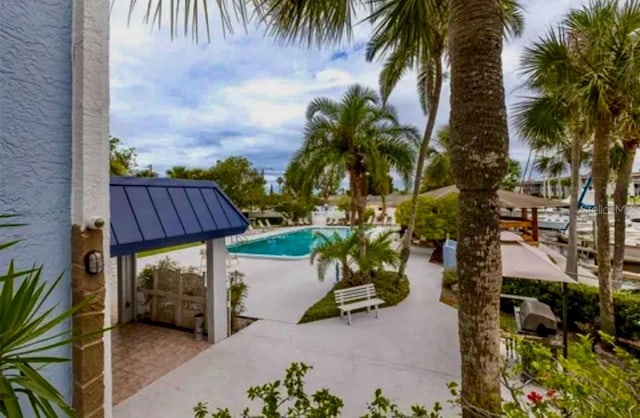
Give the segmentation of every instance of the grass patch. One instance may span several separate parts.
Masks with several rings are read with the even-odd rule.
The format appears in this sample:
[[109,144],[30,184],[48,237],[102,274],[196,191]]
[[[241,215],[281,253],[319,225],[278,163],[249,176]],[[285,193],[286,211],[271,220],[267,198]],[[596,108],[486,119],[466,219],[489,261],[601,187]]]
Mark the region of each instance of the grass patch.
[[157,249],[146,251],[141,252],[136,254],[137,258],[141,258],[161,254],[178,250],[183,249],[189,248],[201,245],[203,244],[198,241],[197,242],[193,242],[169,247],[165,247]]
[[[406,276],[402,278],[399,284],[396,285],[397,273],[385,271],[377,274],[372,281],[376,289],[378,297],[386,302],[381,307],[393,306],[396,305],[407,297],[409,293],[409,282]],[[322,298],[309,308],[307,310],[302,317],[299,323],[305,323],[339,316],[339,311],[335,302],[333,291],[348,287],[344,281],[340,281]]]

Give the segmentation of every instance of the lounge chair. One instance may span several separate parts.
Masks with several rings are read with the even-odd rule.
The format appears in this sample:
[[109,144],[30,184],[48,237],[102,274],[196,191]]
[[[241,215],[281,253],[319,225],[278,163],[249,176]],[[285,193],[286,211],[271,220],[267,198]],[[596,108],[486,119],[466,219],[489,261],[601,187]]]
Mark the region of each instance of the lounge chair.
[[304,225],[311,225],[311,222],[306,218],[303,219]]
[[262,232],[266,232],[267,229],[266,228],[263,223],[259,220],[256,220],[256,224],[260,231]]
[[333,218],[327,218],[326,220],[326,224],[327,226],[331,226],[334,225],[333,220]]
[[265,227],[270,230],[274,228],[270,223],[268,219],[265,219],[264,222]]

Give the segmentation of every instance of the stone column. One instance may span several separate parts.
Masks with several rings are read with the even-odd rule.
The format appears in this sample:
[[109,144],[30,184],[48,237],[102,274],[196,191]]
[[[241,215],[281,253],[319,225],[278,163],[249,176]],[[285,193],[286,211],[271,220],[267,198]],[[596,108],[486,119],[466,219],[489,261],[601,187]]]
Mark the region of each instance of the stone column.
[[104,348],[103,335],[99,331],[104,328],[105,288],[104,271],[95,275],[89,274],[85,268],[85,255],[91,251],[103,251],[103,236],[101,230],[89,230],[74,224],[72,231],[72,304],[86,303],[81,310],[74,314],[72,322],[73,332],[75,337],[96,333],[92,337],[78,338],[73,344],[73,405],[79,417],[103,417],[105,413],[104,408],[105,393],[104,376]]
[[206,254],[207,266],[206,273],[207,287],[206,291],[207,301],[207,322],[208,342],[212,344],[217,343],[228,337],[227,283],[226,270],[226,250],[224,238],[206,241]]

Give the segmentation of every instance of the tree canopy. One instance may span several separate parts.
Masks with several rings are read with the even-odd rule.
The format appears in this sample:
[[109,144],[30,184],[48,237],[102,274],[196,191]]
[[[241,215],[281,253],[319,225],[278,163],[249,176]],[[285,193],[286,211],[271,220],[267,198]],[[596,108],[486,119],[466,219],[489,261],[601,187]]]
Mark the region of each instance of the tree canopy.
[[258,206],[262,203],[265,196],[265,181],[260,171],[254,167],[252,163],[247,158],[240,156],[232,156],[222,160],[218,160],[215,165],[208,169],[196,168],[188,168],[184,166],[174,166],[166,172],[169,177],[174,178],[182,178],[198,180],[210,180],[215,181],[221,189],[238,207],[247,208]]

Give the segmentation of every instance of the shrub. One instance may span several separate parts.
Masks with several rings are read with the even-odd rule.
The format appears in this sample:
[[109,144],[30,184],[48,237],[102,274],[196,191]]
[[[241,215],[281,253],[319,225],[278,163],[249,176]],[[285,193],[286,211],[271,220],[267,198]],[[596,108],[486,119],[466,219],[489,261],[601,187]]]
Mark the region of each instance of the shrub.
[[[501,382],[509,395],[503,404],[499,415],[476,409],[461,399],[457,382],[447,384],[452,398],[448,402],[474,416],[483,417],[498,416],[510,418],[612,417],[637,417],[640,405],[640,362],[619,348],[614,347],[614,355],[609,355],[606,359],[592,350],[592,342],[588,337],[582,337],[580,342],[572,345],[571,355],[566,359],[562,358],[556,359],[548,348],[538,344],[518,340],[518,354],[527,361],[502,371]],[[324,418],[340,417],[345,401],[323,388],[312,394],[306,393],[304,378],[312,367],[302,363],[293,363],[287,369],[285,379],[249,388],[247,392],[249,400],[259,400],[262,407],[259,414],[245,407],[241,417],[260,416],[266,418],[295,417]],[[367,413],[360,418],[389,418],[418,417],[439,418],[443,417],[441,404],[436,402],[430,411],[422,406],[414,405],[409,412],[402,412],[399,407],[383,394],[381,389],[376,389],[373,401],[367,404]],[[206,403],[200,402],[193,409],[195,418],[229,418],[233,416],[227,407],[210,412]],[[536,390],[530,390],[530,385],[520,383],[523,376],[536,382]]]
[[[591,339],[583,336],[579,343],[571,344],[568,358],[555,358],[550,349],[538,344],[520,342],[518,352],[529,361],[503,373],[503,384],[511,393],[513,399],[503,405],[503,415],[509,417],[545,417],[558,418],[567,416],[584,417],[634,417],[640,415],[640,393],[638,389],[640,382],[640,362],[615,345],[613,354],[601,354],[593,352]],[[543,391],[524,391],[524,386],[514,383],[523,373],[542,387]],[[605,335],[602,336],[611,345],[613,341]]]
[[442,285],[445,288],[450,290],[452,289],[454,285],[456,285],[458,281],[457,276],[455,271],[451,270],[444,270],[443,272]]
[[[398,284],[398,272],[380,271],[373,278],[372,282],[376,289],[378,296],[386,302],[380,306],[384,307],[397,305],[409,295],[409,281],[405,275]],[[326,295],[309,308],[308,308],[298,323],[305,323],[339,316],[339,311],[335,302],[334,291],[350,287],[343,279],[335,285]]]
[[[574,330],[579,330],[579,324],[592,324],[596,322],[599,312],[599,291],[597,287],[580,284],[568,285],[568,302],[567,306],[569,327]],[[502,293],[533,297],[549,305],[556,315],[562,317],[562,289],[561,284],[535,280],[503,278]],[[623,338],[636,339],[640,338],[640,294],[624,291],[615,291],[614,298],[617,336]],[[449,289],[457,282],[457,277],[454,271],[444,271],[442,287]],[[512,315],[515,301],[503,298],[501,302],[501,310]]]
[[[577,324],[582,323],[594,323],[599,313],[599,292],[597,287],[580,284],[568,285],[568,324],[573,329],[578,329]],[[562,311],[562,288],[560,284],[540,281],[506,278],[503,280],[502,293],[514,294],[534,297],[549,305],[557,316],[561,316]],[[614,296],[616,323],[616,332],[618,337],[635,339],[640,338],[640,295],[625,291],[615,291]],[[509,312],[513,312],[513,301],[501,299],[501,308]]]
[[244,273],[237,271],[229,272],[229,290],[230,310],[230,314],[232,323],[238,315],[245,311],[244,299],[246,298],[248,291],[248,286],[243,282]]
[[[248,400],[260,400],[262,407],[259,413],[251,412],[249,408],[245,408],[241,416],[246,418],[258,416],[266,418],[295,417],[322,418],[335,418],[340,417],[344,403],[342,399],[330,393],[328,389],[321,389],[312,394],[306,393],[304,378],[312,367],[302,363],[292,363],[287,369],[284,381],[279,380],[259,386],[250,387],[247,392]],[[436,418],[440,417],[441,406],[436,403],[430,415],[424,407],[412,406],[410,414],[401,412],[398,406],[383,395],[382,390],[376,389],[373,402],[367,405],[367,413],[361,418],[384,418],[427,417]],[[219,408],[215,411],[210,412],[206,403],[200,402],[193,408],[195,418],[229,418],[233,416],[228,408],[223,409]]]
[[363,218],[365,222],[366,222],[370,221],[368,220],[375,217],[375,210],[372,208],[366,208],[363,214]]
[[[427,240],[443,240],[450,236],[456,236],[457,232],[457,222],[458,214],[457,195],[454,194],[437,200],[427,196],[419,196],[414,233],[414,234]],[[411,211],[411,200],[400,203],[396,209],[395,216],[396,222],[404,226],[408,225]]]

